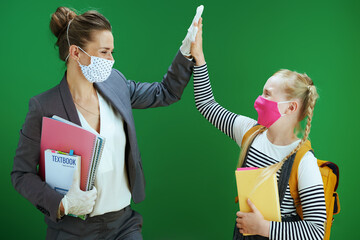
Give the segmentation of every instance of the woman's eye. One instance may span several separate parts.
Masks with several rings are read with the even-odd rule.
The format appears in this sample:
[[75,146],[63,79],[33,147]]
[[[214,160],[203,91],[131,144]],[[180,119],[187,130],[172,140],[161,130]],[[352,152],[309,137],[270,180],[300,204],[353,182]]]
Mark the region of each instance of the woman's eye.
[[[107,54],[110,52],[106,51],[102,51],[101,53],[106,55]],[[114,52],[111,52],[111,54],[114,54]]]

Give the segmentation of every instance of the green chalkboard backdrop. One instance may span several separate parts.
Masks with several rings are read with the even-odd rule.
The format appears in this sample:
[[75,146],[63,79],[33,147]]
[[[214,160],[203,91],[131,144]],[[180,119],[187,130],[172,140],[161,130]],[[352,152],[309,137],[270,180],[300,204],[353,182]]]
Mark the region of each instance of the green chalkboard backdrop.
[[[159,0],[148,1],[90,0],[69,0],[7,1],[0,2],[1,35],[0,40],[2,102],[1,119],[1,203],[1,233],[8,237],[1,239],[45,239],[46,229],[42,213],[15,191],[10,180],[10,174],[21,128],[28,110],[28,102],[30,98],[58,84],[65,70],[64,63],[58,59],[58,50],[53,46],[56,40],[49,30],[50,16],[58,6],[72,7],[81,12],[96,9],[106,16],[111,22],[115,39],[115,65],[128,79],[152,82],[161,80],[181,44],[198,5],[204,4],[203,23],[204,51],[216,100],[226,108],[236,113],[257,118],[253,104],[268,77],[281,68],[305,72],[311,77],[319,90],[320,98],[315,110],[310,137],[317,157],[338,163],[341,174],[339,192],[342,210],[335,220],[332,230],[332,239],[358,239],[359,199],[359,158],[357,153],[359,132],[360,42],[360,0],[254,0],[250,1],[188,0],[177,1]],[[206,121],[195,108],[192,81],[184,91],[181,101],[169,107],[144,110],[133,110],[146,180],[146,198],[144,202],[132,206],[144,217],[143,233],[144,239],[167,240],[231,239],[237,206],[234,202],[236,191],[234,171],[239,153],[239,146]]]

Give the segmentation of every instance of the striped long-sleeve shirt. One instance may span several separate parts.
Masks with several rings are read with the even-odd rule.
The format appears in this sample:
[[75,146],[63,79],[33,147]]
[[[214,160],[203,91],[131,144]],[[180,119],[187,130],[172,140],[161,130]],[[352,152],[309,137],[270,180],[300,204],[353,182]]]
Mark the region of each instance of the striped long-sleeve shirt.
[[[324,226],[326,219],[326,211],[322,178],[317,165],[317,161],[313,153],[309,152],[305,154],[300,163],[298,171],[298,189],[301,201],[303,213],[303,220],[291,222],[271,222],[270,225],[269,239],[284,240],[299,240],[297,239],[318,240],[323,239],[324,233]],[[241,142],[244,135],[250,128],[256,124],[256,120],[230,112],[218,104],[215,100],[212,92],[206,63],[204,66],[194,66],[194,91],[196,107],[205,118],[212,124],[235,141],[241,147]],[[272,144],[268,139],[265,132],[256,137],[249,149],[247,161],[247,166],[252,167],[266,167],[280,161],[290,153],[298,144],[300,140],[296,141],[289,145],[281,146]],[[288,184],[283,201],[280,204],[281,212],[281,216],[296,215],[296,210],[290,191]],[[281,170],[281,168],[277,173],[278,180]]]

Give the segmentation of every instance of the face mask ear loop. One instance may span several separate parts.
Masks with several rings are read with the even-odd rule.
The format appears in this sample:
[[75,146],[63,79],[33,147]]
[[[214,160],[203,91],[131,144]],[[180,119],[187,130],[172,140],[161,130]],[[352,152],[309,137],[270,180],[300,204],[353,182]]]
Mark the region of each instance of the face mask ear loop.
[[[69,48],[70,48],[70,44],[69,37],[68,33],[70,24],[73,20],[74,19],[71,19],[68,24],[66,34],[67,32],[67,40]],[[70,55],[70,52],[69,52],[65,60],[66,63]]]
[[82,47],[77,46],[78,48],[91,58],[91,56],[85,51],[81,48]]
[[281,102],[276,103],[278,104],[278,109],[281,116],[281,117],[286,115],[288,114],[282,114],[280,113],[279,104],[292,102],[294,101],[283,101]]
[[[90,57],[90,62],[91,60],[90,65],[92,61],[92,57],[85,51],[80,47],[78,45],[77,47],[88,56]],[[80,64],[80,63],[78,60],[77,62]]]

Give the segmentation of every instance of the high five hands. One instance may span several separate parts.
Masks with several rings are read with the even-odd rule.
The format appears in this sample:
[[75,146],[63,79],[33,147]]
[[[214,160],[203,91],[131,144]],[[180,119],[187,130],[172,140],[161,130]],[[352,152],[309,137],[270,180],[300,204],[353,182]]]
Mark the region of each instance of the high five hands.
[[196,65],[199,66],[205,64],[204,53],[203,55],[202,44],[202,20],[201,15],[205,6],[202,5],[197,8],[196,14],[188,30],[187,34],[185,38],[182,42],[182,44],[180,48],[181,53],[186,57],[190,58],[192,57],[196,60]]

